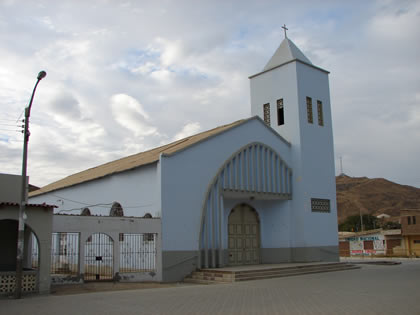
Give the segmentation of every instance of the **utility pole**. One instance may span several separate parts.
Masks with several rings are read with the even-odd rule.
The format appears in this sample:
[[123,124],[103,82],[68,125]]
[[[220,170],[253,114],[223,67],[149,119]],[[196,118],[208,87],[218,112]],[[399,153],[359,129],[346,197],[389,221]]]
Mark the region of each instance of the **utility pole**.
[[361,225],[361,230],[363,233],[364,229],[363,218],[361,211],[361,208],[359,208],[360,215]]
[[21,296],[22,287],[23,269],[24,238],[24,232],[25,224],[24,220],[25,208],[27,200],[27,183],[26,179],[27,167],[27,151],[29,138],[30,134],[29,129],[29,120],[31,108],[35,92],[38,84],[46,75],[46,71],[40,71],[37,77],[37,81],[34,87],[30,101],[29,105],[25,109],[24,141],[23,154],[22,168],[21,189],[21,195],[18,219],[18,233],[17,246],[16,269],[16,279],[15,298],[20,300]]

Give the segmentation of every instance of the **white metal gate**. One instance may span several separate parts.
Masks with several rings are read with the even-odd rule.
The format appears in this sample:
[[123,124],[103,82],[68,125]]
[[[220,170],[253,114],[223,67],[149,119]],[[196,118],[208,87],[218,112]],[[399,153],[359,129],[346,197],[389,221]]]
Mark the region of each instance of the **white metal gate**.
[[95,233],[90,236],[87,240],[85,244],[85,260],[84,281],[90,281],[113,280],[113,249],[114,243],[111,237],[106,234],[102,233]]

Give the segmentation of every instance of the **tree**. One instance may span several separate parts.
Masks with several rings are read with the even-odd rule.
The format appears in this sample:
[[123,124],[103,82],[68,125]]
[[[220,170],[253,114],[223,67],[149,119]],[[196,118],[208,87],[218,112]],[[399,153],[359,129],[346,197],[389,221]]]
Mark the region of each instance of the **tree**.
[[[346,219],[343,223],[339,224],[339,231],[344,231],[357,232],[362,231],[360,217],[360,215],[354,215],[346,218]],[[363,224],[363,229],[365,230],[369,230],[379,228],[381,227],[379,221],[379,219],[374,216],[368,214],[364,214],[363,216],[362,214]]]

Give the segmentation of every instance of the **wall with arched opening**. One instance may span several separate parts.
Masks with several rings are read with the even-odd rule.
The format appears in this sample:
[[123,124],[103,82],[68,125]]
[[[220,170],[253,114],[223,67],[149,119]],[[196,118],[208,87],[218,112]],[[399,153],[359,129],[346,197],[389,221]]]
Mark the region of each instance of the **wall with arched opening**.
[[[45,205],[38,205],[28,204],[25,209],[26,218],[25,221],[25,232],[24,236],[25,250],[23,257],[23,264],[24,268],[23,277],[24,278],[22,292],[33,292],[48,293],[50,289],[51,244],[52,222],[52,212],[53,206]],[[8,281],[15,276],[16,267],[17,239],[17,226],[19,209],[19,205],[15,203],[0,203],[0,232],[8,235],[1,235],[1,246],[0,250],[5,253],[0,260],[4,269],[15,269],[11,271],[3,271],[9,273],[8,275],[2,274],[1,276],[8,277]],[[33,250],[35,250],[36,260],[32,266]],[[0,289],[0,291],[14,290],[14,286],[7,289]],[[37,271],[30,270],[35,267]]]
[[226,240],[226,222],[224,203],[231,198],[243,202],[250,200],[268,201],[273,200],[279,201],[292,200],[292,170],[274,149],[262,143],[254,142],[242,147],[229,158],[223,164],[209,186],[203,206],[199,238],[199,266],[209,267],[224,266],[229,259],[226,255],[223,244]]

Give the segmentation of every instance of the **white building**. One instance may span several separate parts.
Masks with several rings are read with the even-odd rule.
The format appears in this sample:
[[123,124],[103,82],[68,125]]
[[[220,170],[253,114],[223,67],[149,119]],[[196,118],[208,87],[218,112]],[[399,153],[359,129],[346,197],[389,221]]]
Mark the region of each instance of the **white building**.
[[340,256],[401,256],[405,255],[405,249],[402,235],[400,229],[385,230],[379,229],[371,230],[359,232],[339,232],[339,236]]
[[164,281],[178,281],[197,268],[247,264],[312,261],[338,261],[338,242],[333,140],[328,76],[328,72],[312,64],[289,38],[285,38],[262,72],[251,76],[251,118],[237,121],[149,151],[140,153],[75,174],[44,187],[30,195],[30,202],[56,204],[58,211],[83,208],[87,205],[99,205],[106,208],[100,212],[97,207],[89,207],[94,214],[108,215],[110,205],[115,201],[120,203],[126,216],[143,216],[147,213],[161,218],[162,242],[162,272]]

